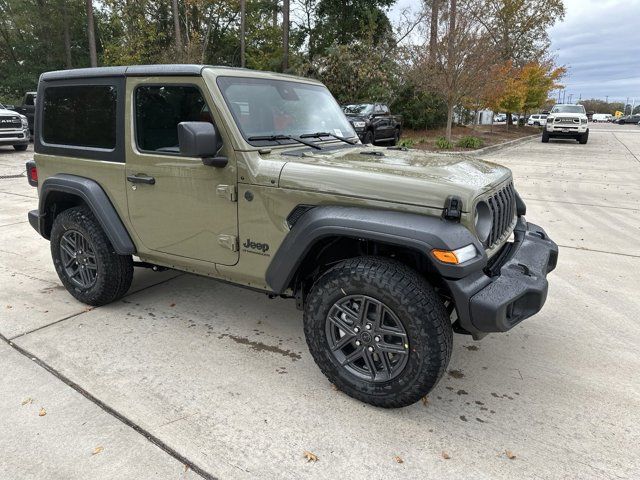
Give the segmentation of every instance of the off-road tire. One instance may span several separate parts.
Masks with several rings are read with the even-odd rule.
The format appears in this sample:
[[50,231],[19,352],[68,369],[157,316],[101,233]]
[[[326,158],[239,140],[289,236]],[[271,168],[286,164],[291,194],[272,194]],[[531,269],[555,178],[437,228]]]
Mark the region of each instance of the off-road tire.
[[28,145],[13,145],[13,148],[17,151],[26,151],[28,147]]
[[588,143],[589,132],[587,131],[579,136],[578,141],[578,142],[583,145]]
[[373,145],[374,143],[374,135],[372,131],[371,130],[367,130],[365,134],[362,143],[365,144],[369,144]]
[[[397,408],[413,404],[429,393],[445,372],[451,356],[452,346],[452,327],[442,301],[428,282],[415,271],[394,260],[378,257],[360,257],[340,262],[317,279],[306,298],[304,310],[304,327],[307,344],[316,363],[331,383],[350,396],[375,406],[387,408]],[[405,366],[395,378],[385,382],[369,381],[358,377],[341,365],[330,350],[325,330],[327,316],[336,302],[349,295],[365,295],[381,302],[391,309],[406,331],[408,340],[408,359]]]
[[542,133],[542,143],[548,143],[550,138],[549,134],[545,129]]
[[[67,209],[56,216],[52,228],[50,242],[52,258],[59,277],[66,288],[75,298],[84,303],[93,306],[101,306],[122,298],[128,291],[132,282],[133,274],[133,258],[129,255],[120,255],[116,253],[108,238],[89,208],[84,206]],[[70,279],[62,265],[60,246],[62,236],[69,230],[75,230],[85,237],[90,242],[95,254],[97,267],[97,273],[95,282],[89,289],[82,289],[76,286]]]

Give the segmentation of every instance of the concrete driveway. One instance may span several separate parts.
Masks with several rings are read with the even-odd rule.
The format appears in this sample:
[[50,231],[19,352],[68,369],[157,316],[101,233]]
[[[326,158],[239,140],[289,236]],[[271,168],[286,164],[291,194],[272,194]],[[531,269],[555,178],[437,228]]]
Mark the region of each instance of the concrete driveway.
[[[279,300],[207,279],[174,272],[137,271],[133,290],[119,303],[91,310],[78,303],[63,289],[51,265],[48,242],[38,237],[26,221],[26,212],[36,206],[36,193],[20,175],[31,153],[19,154],[0,147],[0,332],[5,340],[0,346],[0,479],[160,478],[394,478],[473,479],[555,478],[606,479],[640,478],[640,127],[594,124],[587,146],[571,141],[531,141],[486,157],[513,169],[517,186],[528,206],[528,219],[543,226],[561,248],[559,266],[550,276],[550,294],[543,312],[504,335],[491,335],[479,342],[457,335],[449,373],[423,403],[399,410],[380,410],[358,402],[333,389],[314,364],[303,339],[301,316],[291,301]],[[317,454],[318,462],[306,462],[304,450]]]

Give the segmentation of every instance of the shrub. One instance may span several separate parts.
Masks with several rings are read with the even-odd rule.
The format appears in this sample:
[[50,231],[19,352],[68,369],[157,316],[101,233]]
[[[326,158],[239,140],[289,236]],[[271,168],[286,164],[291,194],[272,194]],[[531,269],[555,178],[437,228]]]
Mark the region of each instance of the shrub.
[[413,139],[409,138],[403,138],[405,139],[401,139],[398,143],[398,146],[407,148],[411,148],[414,146],[415,142]]
[[477,149],[481,148],[484,144],[483,140],[477,137],[471,136],[465,136],[458,141],[456,145],[462,148]]
[[438,137],[436,140],[435,145],[438,149],[447,150],[453,148],[453,144],[448,140],[444,137]]

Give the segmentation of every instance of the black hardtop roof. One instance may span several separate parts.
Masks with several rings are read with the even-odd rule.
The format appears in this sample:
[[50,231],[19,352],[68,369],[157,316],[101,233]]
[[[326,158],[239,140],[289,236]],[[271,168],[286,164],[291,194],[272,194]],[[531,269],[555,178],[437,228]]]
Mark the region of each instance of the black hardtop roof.
[[[104,67],[63,70],[54,71],[43,73],[39,79],[42,81],[93,78],[116,77],[143,76],[199,76],[204,68],[212,66],[208,65],[184,64],[158,64],[156,65],[145,65],[123,66]],[[230,67],[218,67],[221,68],[232,68]]]

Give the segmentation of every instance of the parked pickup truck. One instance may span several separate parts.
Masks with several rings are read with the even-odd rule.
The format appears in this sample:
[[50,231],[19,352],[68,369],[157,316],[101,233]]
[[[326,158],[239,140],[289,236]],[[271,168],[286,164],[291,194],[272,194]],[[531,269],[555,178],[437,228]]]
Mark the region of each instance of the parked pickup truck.
[[372,144],[380,142],[386,142],[396,146],[400,138],[402,130],[402,117],[397,115],[391,115],[389,107],[383,104],[374,104],[367,103],[363,104],[352,104],[343,107],[343,110],[361,140],[365,144]]
[[23,98],[22,104],[19,106],[8,106],[8,108],[26,117],[28,121],[29,129],[32,136],[34,129],[34,124],[35,104],[36,100],[37,92],[26,92]]
[[13,146],[15,150],[20,151],[26,150],[29,144],[30,135],[29,134],[27,119],[25,116],[6,108],[0,103],[0,145],[6,145]]
[[[471,157],[361,144],[356,133],[327,88],[316,80],[250,70],[196,65],[154,65],[82,69],[43,73],[39,85],[33,160],[27,163],[28,182],[39,190],[38,208],[27,213],[32,227],[49,241],[53,267],[69,293],[80,301],[97,307],[123,298],[131,285],[134,267],[185,271],[228,282],[277,297],[291,298],[303,313],[304,332],[311,355],[332,384],[353,397],[379,407],[401,407],[421,400],[444,375],[453,351],[453,332],[480,338],[490,332],[505,332],[542,309],[548,290],[547,274],[555,268],[559,249],[542,228],[525,220],[526,208],[508,168]],[[198,284],[212,308],[229,299],[215,298],[220,292],[205,282]],[[242,371],[229,371],[229,382],[242,381]],[[194,373],[194,381],[205,381],[205,370]],[[486,348],[498,345],[497,335]]]

